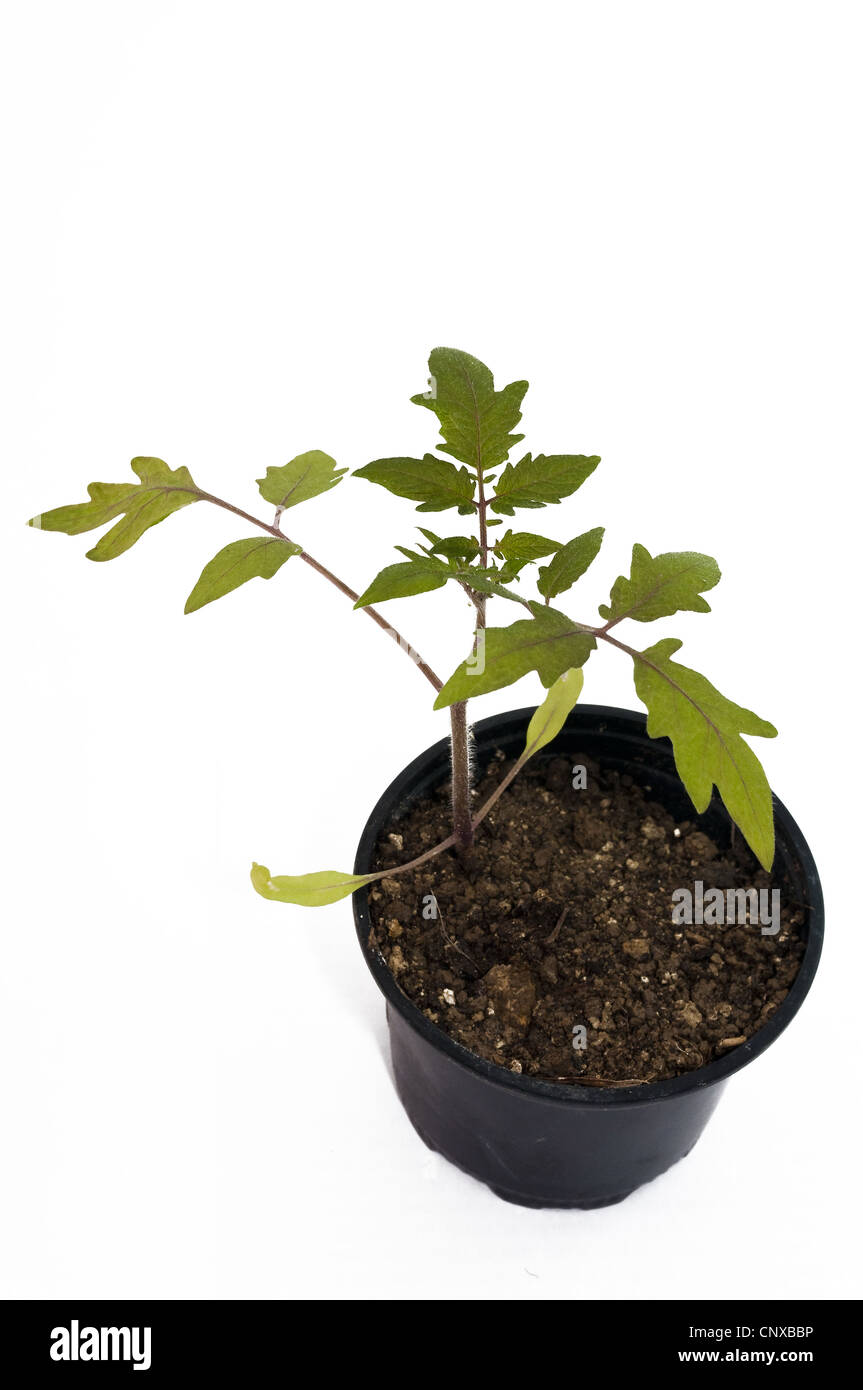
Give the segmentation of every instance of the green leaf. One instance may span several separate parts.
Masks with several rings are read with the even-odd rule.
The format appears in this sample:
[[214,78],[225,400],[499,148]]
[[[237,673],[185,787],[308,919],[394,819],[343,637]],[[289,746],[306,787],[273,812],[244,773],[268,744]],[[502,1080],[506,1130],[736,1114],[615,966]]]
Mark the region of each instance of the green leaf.
[[549,601],[567,590],[584,574],[599,552],[604,534],[604,527],[597,527],[575,538],[557,551],[548,565],[540,567],[537,585],[540,593]]
[[509,531],[497,541],[495,548],[506,560],[510,569],[516,573],[527,564],[554,553],[561,548],[561,543],[532,533]]
[[515,507],[535,509],[559,502],[576,491],[592,473],[600,462],[599,456],[565,455],[539,455],[534,458],[529,452],[515,465],[509,464],[497,480],[495,495],[491,502],[492,510],[512,517]]
[[317,449],[299,455],[283,466],[268,468],[264,478],[257,480],[260,493],[264,499],[285,510],[325,492],[338,484],[348,468],[337,468],[335,460],[327,454]]
[[444,586],[450,573],[444,563],[431,558],[423,559],[418,557],[402,563],[396,563],[382,569],[356,602],[354,608],[361,608],[391,599],[411,596],[436,589]]
[[580,696],[584,682],[583,669],[566,670],[552,685],[545,699],[535,712],[528,726],[525,748],[520,761],[525,761],[553,740],[561,730]]
[[447,558],[471,561],[479,554],[479,543],[475,537],[459,536],[441,538],[429,530],[419,527],[420,531],[430,543],[429,549],[431,554],[437,554]]
[[465,468],[458,469],[448,461],[426,454],[423,459],[407,458],[392,458],[376,460],[356,470],[353,475],[381,485],[394,494],[418,502],[417,511],[431,512],[457,507],[461,515],[473,512],[474,480]]
[[530,603],[534,618],[518,621],[506,628],[487,628],[476,655],[469,658],[450,677],[436,699],[434,709],[440,709],[460,701],[505,687],[531,671],[537,671],[544,686],[549,687],[568,669],[582,667],[596,646],[595,639],[557,610],[535,603]]
[[524,601],[521,596],[507,589],[503,581],[504,573],[493,568],[472,567],[452,560],[451,565],[450,576],[472,587],[477,593],[505,598],[523,605]]
[[478,473],[494,469],[506,459],[512,446],[524,437],[520,434],[511,434],[521,419],[521,404],[528,385],[527,381],[517,381],[496,392],[492,372],[479,360],[459,350],[439,346],[431,352],[429,359],[430,383],[428,392],[412,397],[414,403],[429,409],[437,415],[444,444],[439,448]]
[[267,900],[312,907],[323,906],[343,899],[381,875],[355,875],[334,871],[321,871],[299,876],[271,876],[269,869],[254,862],[251,872],[251,881],[256,891]]
[[184,611],[188,614],[225,595],[255,577],[270,579],[290,557],[302,553],[301,546],[287,539],[262,536],[237,541],[226,546],[206,565],[186,603]]
[[398,550],[407,557],[405,563],[398,563],[385,567],[375,578],[353,606],[360,608],[395,598],[411,596],[443,587],[448,579],[470,585],[477,592],[506,598],[519,603],[523,602],[520,596],[509,591],[500,580],[498,571],[470,565],[465,561],[453,558],[446,561],[428,553],[417,554],[397,545]]
[[633,653],[636,692],[648,709],[647,732],[652,737],[668,736],[672,742],[676,767],[697,811],[702,814],[708,807],[715,784],[729,813],[764,868],[769,871],[774,858],[774,830],[771,792],[761,763],[740,734],[776,737],[776,729],[766,721],[722,696],[704,676],[669,659],[683,643],[668,637],[641,653]]
[[611,589],[611,605],[600,605],[599,612],[604,619],[616,623],[628,617],[640,622],[651,621],[684,610],[709,613],[711,607],[699,594],[717,585],[721,575],[716,561],[707,555],[691,552],[668,552],[652,557],[644,546],[634,544],[632,554],[630,579],[620,575]]
[[185,467],[172,471],[163,460],[152,457],[136,457],[131,464],[132,471],[138,476],[139,483],[108,484],[95,482],[88,486],[90,501],[58,508],[33,517],[28,524],[41,529],[76,534],[100,527],[122,514],[123,519],[103,535],[86,557],[96,561],[110,560],[128,550],[148,529],[176,511],[201,499],[202,495]]

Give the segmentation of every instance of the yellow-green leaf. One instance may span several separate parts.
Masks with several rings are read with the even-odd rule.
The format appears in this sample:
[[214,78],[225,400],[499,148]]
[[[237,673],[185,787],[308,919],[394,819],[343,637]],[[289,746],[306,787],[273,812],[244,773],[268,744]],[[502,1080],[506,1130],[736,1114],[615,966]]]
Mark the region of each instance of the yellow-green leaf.
[[88,486],[89,502],[57,508],[33,517],[28,524],[39,529],[78,534],[97,528],[122,515],[122,519],[103,535],[87,557],[95,561],[110,560],[125,552],[151,527],[178,510],[200,500],[203,496],[184,467],[172,471],[163,460],[152,457],[135,457],[130,465],[140,482],[118,484],[92,483]]
[[349,896],[356,890],[381,875],[354,875],[333,871],[322,871],[296,876],[271,876],[269,869],[254,862],[251,872],[251,881],[256,891],[268,900],[310,907],[327,905]]
[[186,603],[184,612],[188,614],[225,595],[255,577],[271,579],[289,558],[302,552],[301,546],[285,538],[262,536],[244,539],[227,545],[206,565]]
[[535,711],[528,726],[525,747],[522,757],[523,762],[552,741],[561,730],[580,696],[584,682],[584,673],[582,669],[574,668],[564,672],[550,688],[544,701]]
[[768,781],[759,760],[740,734],[776,737],[776,729],[756,714],[727,700],[704,676],[669,659],[682,645],[680,641],[668,637],[643,652],[633,652],[635,686],[638,696],[648,708],[647,731],[651,737],[668,736],[672,743],[676,767],[697,811],[702,814],[709,805],[714,783],[728,811],[764,868],[770,870],[774,855],[774,827],[772,797]]
[[547,697],[534,713],[528,726],[524,751],[500,782],[473,819],[474,828],[478,827],[525,764],[534,754],[553,740],[560,731],[583,689],[583,672],[576,667],[562,673],[552,686]]
[[264,478],[257,480],[260,492],[264,499],[285,510],[321,494],[335,486],[346,472],[346,468],[337,468],[335,459],[320,450],[312,450],[297,456],[284,466],[268,468]]

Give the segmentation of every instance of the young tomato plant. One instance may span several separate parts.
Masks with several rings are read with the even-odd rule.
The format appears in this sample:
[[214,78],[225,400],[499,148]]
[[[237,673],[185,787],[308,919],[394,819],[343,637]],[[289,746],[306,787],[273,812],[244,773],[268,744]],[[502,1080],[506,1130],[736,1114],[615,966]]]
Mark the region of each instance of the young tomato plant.
[[[88,485],[89,501],[39,514],[29,525],[74,535],[116,522],[87,554],[93,560],[112,560],[133,545],[147,529],[186,506],[203,500],[233,513],[258,531],[226,546],[206,565],[185,604],[189,614],[256,577],[270,579],[294,556],[309,565],[400,644],[436,691],[435,708],[451,710],[453,832],[439,845],[385,876],[411,869],[451,847],[467,857],[479,824],[526,762],[559,732],[583,688],[583,667],[600,644],[622,652],[632,661],[636,693],[648,710],[647,734],[671,739],[677,771],[698,813],[706,811],[715,786],[732,818],[766,870],[772,866],[774,846],[772,797],[763,768],[743,735],[776,736],[772,725],[726,698],[704,676],[672,659],[683,644],[668,636],[641,650],[621,641],[614,631],[625,620],[646,624],[682,611],[710,612],[704,593],[717,585],[721,572],[711,556],[685,551],[653,555],[642,545],[634,544],[629,575],[617,577],[596,624],[566,615],[557,604],[596,559],[605,531],[599,526],[563,542],[527,531],[497,529],[517,511],[542,509],[574,494],[600,464],[598,455],[526,453],[511,463],[527,382],[520,380],[496,391],[491,371],[476,358],[455,349],[437,348],[430,354],[428,390],[411,399],[436,415],[441,437],[437,454],[379,459],[353,473],[415,503],[420,513],[456,511],[468,533],[444,536],[421,526],[422,542],[397,549],[404,559],[383,568],[360,595],[281,529],[285,512],[335,487],[347,471],[320,450],[302,454],[258,480],[260,495],[276,509],[270,522],[200,488],[184,467],[174,470],[157,457],[132,460],[136,482]],[[467,700],[509,685],[534,671],[548,692],[530,723],[524,751],[482,808],[472,807]],[[373,605],[444,587],[452,581],[469,597],[475,617],[469,655],[444,683]],[[331,870],[295,876],[272,876],[264,866],[253,865],[252,882],[262,897],[311,907],[334,902],[385,874],[352,875]],[[525,614],[502,626],[487,626],[487,602],[494,597],[521,607]],[[536,597],[527,596],[521,585],[536,565]]]

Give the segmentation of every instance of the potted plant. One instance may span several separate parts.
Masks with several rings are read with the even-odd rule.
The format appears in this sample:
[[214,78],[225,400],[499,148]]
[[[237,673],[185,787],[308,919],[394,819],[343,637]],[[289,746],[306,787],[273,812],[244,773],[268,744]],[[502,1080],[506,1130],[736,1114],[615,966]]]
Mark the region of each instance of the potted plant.
[[[575,620],[560,604],[601,550],[603,528],[593,528],[563,542],[509,525],[517,511],[543,509],[573,495],[601,462],[596,455],[524,454],[512,463],[526,381],[496,389],[490,369],[464,352],[439,347],[430,354],[428,388],[412,400],[435,415],[441,437],[437,454],[375,460],[353,474],[414,502],[419,513],[454,511],[464,520],[455,535],[420,526],[420,538],[357,593],[286,532],[286,513],[337,486],[346,471],[320,450],[302,454],[258,480],[259,492],[275,511],[268,521],[202,489],[186,471],[154,458],[133,459],[134,482],[90,485],[88,501],[39,514],[29,524],[73,535],[113,523],[87,555],[112,560],[173,512],[203,500],[236,514],[252,532],[224,547],[204,568],[185,605],[189,614],[257,577],[270,579],[291,559],[307,563],[403,648],[450,717],[450,737],[418,757],[385,791],[366,824],[353,868],[280,876],[254,864],[253,887],[272,901],[316,907],[352,895],[360,947],[387,1003],[396,1084],[406,1109],[425,1141],[510,1200],[530,1205],[595,1206],[617,1201],[683,1156],[697,1139],[728,1077],[766,1047],[796,1012],[813,978],[823,933],[823,905],[812,855],[744,736],[773,737],[776,729],[676,659],[681,642],[666,635],[645,648],[620,640],[621,623],[652,623],[681,611],[709,612],[705,595],[721,577],[709,555],[633,548],[630,572],[615,579],[598,621]],[[451,584],[461,587],[472,610],[467,656],[444,682],[375,606]],[[578,704],[587,661],[602,647],[632,662],[636,691],[648,714]],[[535,672],[547,693],[538,706],[470,724],[468,701]],[[491,599],[500,600],[501,625],[486,624]]]

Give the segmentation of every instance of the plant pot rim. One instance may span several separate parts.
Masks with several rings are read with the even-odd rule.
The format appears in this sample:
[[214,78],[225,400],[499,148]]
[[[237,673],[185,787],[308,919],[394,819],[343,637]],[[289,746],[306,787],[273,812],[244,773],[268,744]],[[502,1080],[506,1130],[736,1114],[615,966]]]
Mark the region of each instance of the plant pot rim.
[[[627,1086],[591,1087],[550,1082],[510,1071],[478,1056],[430,1021],[401,990],[380,950],[367,944],[372,925],[367,888],[358,889],[352,897],[357,936],[367,964],[386,1000],[422,1037],[456,1063],[493,1084],[567,1106],[636,1106],[666,1099],[721,1083],[765,1050],[787,1026],[800,1007],[811,986],[820,957],[824,928],[824,908],[819,876],[810,848],[784,804],[774,795],[775,821],[794,848],[807,884],[808,930],[805,952],[790,991],[771,1018],[745,1043],[702,1067],[673,1078]],[[417,780],[436,762],[448,758],[449,738],[444,738],[421,753],[396,777],[377,802],[362,832],[353,868],[356,874],[368,873],[376,843],[398,805],[409,797]],[[586,704],[577,706],[566,726],[610,720],[646,737],[646,714],[618,707]],[[532,706],[482,718],[472,725],[475,737],[492,734],[505,722],[524,720],[525,726],[536,710]],[[670,748],[668,739],[646,740]]]

